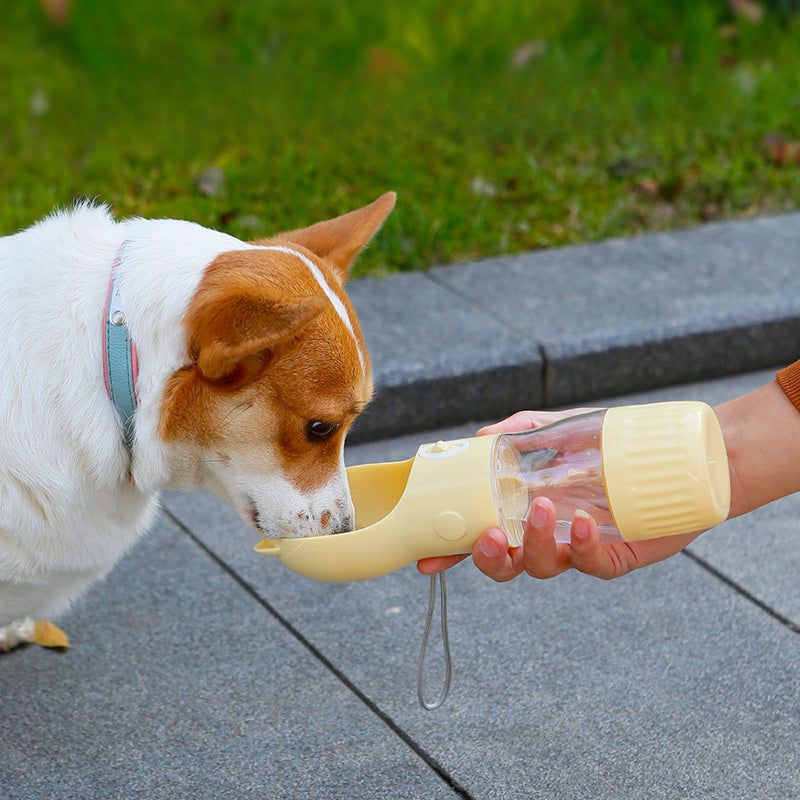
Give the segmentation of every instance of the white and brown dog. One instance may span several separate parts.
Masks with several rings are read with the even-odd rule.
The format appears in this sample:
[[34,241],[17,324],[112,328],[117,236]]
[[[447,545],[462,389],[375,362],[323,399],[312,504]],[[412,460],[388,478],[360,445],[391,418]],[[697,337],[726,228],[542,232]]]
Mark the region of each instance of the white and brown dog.
[[251,244],[186,221],[133,219],[116,223],[106,208],[83,204],[0,241],[0,648],[7,649],[26,637],[14,620],[56,614],[93,581],[103,576],[152,523],[160,490],[206,488],[225,499],[259,535],[298,537],[345,531],[352,527],[352,511],[343,459],[344,435],[372,394],[370,365],[356,316],[342,288],[352,263],[394,207],[395,195],[389,192],[364,209]]

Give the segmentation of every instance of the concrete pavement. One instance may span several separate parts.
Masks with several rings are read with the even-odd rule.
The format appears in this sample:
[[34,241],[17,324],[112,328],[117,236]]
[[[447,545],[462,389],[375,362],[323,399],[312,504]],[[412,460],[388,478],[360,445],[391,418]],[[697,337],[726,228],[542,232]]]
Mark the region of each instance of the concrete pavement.
[[[416,671],[429,582],[412,567],[364,583],[324,584],[301,578],[251,549],[255,538],[218,499],[199,493],[167,495],[156,529],[60,621],[74,645],[64,654],[29,647],[0,658],[0,797],[22,799],[77,798],[660,798],[800,798],[800,599],[799,496],[786,499],[703,535],[687,552],[610,584],[569,573],[546,583],[524,578],[497,586],[467,562],[450,571],[450,628],[455,669],[450,697],[442,709],[427,713],[416,704]],[[789,215],[439,269],[427,274],[358,281],[352,290],[375,361],[379,395],[347,453],[348,463],[408,458],[420,442],[473,433],[479,421],[521,408],[560,403],[690,398],[718,402],[769,381],[773,366],[800,356],[800,215]],[[441,679],[441,653],[434,646],[427,665],[432,695]]]

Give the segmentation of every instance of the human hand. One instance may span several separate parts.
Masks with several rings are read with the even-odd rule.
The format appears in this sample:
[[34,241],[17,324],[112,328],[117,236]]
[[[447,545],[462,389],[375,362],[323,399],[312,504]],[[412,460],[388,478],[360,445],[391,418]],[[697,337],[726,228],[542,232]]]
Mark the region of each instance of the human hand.
[[[524,529],[523,547],[509,547],[505,534],[497,528],[489,528],[477,541],[472,552],[473,561],[480,570],[498,582],[508,581],[524,571],[535,578],[551,578],[570,568],[605,579],[616,578],[638,568],[667,558],[681,550],[699,534],[695,533],[646,541],[601,543],[597,524],[587,513],[578,510],[572,523],[569,543],[557,542],[555,536],[555,507],[549,499],[539,497],[534,501]],[[555,412],[535,411],[521,411],[498,423],[480,429],[479,435],[526,431],[572,416],[597,410],[590,407]],[[432,574],[451,567],[465,559],[466,555],[422,559],[417,568],[424,574]]]
[[[505,582],[524,572],[533,577],[542,579],[554,577],[570,568],[607,580],[619,577],[641,567],[670,557],[688,545],[700,532],[643,541],[601,543],[597,523],[583,511],[576,512],[571,528],[570,543],[557,542],[555,538],[556,515],[553,503],[546,498],[538,498],[533,502],[530,515],[525,525],[523,547],[509,547],[505,534],[497,528],[487,529],[477,541],[472,552],[473,561],[482,572],[498,582]],[[418,562],[418,570],[424,574],[433,574],[453,566],[468,556],[459,555],[424,559]]]

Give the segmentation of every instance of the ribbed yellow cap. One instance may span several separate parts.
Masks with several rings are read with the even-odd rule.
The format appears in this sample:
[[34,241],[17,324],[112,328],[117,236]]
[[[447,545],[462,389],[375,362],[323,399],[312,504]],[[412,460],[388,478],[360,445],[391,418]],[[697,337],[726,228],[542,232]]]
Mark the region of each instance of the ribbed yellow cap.
[[699,531],[718,524],[727,518],[730,505],[730,480],[726,450],[720,426],[712,409],[702,402],[667,402],[608,409],[604,419],[602,433],[603,468],[607,494],[616,525],[625,539],[632,541]]

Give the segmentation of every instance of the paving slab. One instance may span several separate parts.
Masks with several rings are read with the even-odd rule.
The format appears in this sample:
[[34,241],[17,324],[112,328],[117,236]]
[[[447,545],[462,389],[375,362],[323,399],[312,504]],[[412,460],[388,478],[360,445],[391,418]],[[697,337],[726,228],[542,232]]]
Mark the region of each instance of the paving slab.
[[[639,236],[436,268],[422,275],[353,283],[350,290],[376,364],[379,391],[376,404],[354,433],[366,439],[511,412],[521,387],[538,407],[549,407],[759,369],[795,360],[800,336],[800,270],[796,269],[800,242],[800,212],[748,220],[716,223],[688,230]],[[446,401],[434,377],[442,363],[447,363]],[[395,378],[411,370],[413,391]]]
[[[450,572],[450,623],[455,669],[452,693],[442,710],[427,713],[416,702],[416,671],[429,582],[411,566],[370,582],[342,584],[315,583],[252,551],[256,538],[221,501],[203,493],[169,494],[157,529],[61,620],[74,645],[64,655],[29,647],[0,658],[3,723],[0,733],[0,798],[145,797],[406,798],[790,798],[800,785],[800,681],[798,497],[787,498],[706,534],[673,559],[608,584],[571,573],[545,583],[523,578],[497,586],[466,562]],[[409,458],[420,442],[471,434],[479,423],[525,407],[557,406],[613,395],[612,403],[685,398],[719,402],[769,381],[772,371],[677,386],[665,385],[789,362],[797,356],[800,321],[799,213],[433,269],[427,274],[354,281],[350,289],[374,360],[378,395],[350,441],[347,463]],[[426,675],[430,695],[439,688],[443,654],[433,646]]]
[[[691,544],[688,551],[733,582],[756,600],[793,624],[800,622],[800,594],[797,589],[800,578],[800,548],[797,543],[800,527],[800,497],[791,497],[761,508],[756,512],[730,521],[708,532]],[[774,371],[761,371],[732,378],[664,389],[656,393],[645,393],[614,399],[613,403],[645,401],[654,396],[664,400],[699,399],[714,405],[752,390],[774,379]]]
[[[382,578],[360,583],[324,584],[292,575],[275,560],[252,553],[255,537],[221,501],[202,493],[166,495],[166,519],[62,620],[74,645],[65,655],[28,647],[0,660],[4,720],[0,735],[0,798],[125,797],[572,798],[789,798],[800,784],[798,696],[800,689],[796,571],[785,555],[798,498],[789,498],[752,515],[744,532],[720,525],[718,543],[703,537],[696,544],[702,563],[684,554],[610,584],[570,573],[545,583],[524,578],[498,586],[466,562],[449,573],[454,682],[448,702],[437,712],[423,711],[416,702],[416,671],[428,584],[412,565]],[[349,463],[409,457],[420,441],[471,434],[472,424],[348,448]],[[690,397],[717,402],[768,381],[770,372],[630,397],[619,402]],[[738,540],[781,520],[785,547],[741,548]],[[425,684],[434,696],[442,678],[442,652],[432,647]]]
[[395,733],[234,580],[165,517],[105,581],[94,587],[61,621],[73,644],[65,654],[31,647],[3,656],[0,662],[2,721],[0,729],[0,798],[11,800],[87,800],[91,798],[200,799],[377,797],[382,798],[450,798],[459,796]]
[[[739,533],[721,526],[719,543],[704,553],[711,569],[684,554],[610,584],[569,573],[547,583],[523,579],[498,587],[466,562],[450,572],[450,625],[455,663],[454,687],[447,704],[435,713],[421,711],[415,700],[416,668],[428,583],[412,566],[373,581],[345,584],[321,584],[289,573],[268,558],[254,558],[248,549],[254,538],[220,501],[200,494],[167,496],[167,508],[194,535],[261,595],[301,638],[309,642],[442,769],[452,783],[473,798],[632,798],[787,798],[800,786],[800,758],[797,751],[800,636],[767,607],[766,586],[777,599],[795,594],[796,574],[778,550],[766,550],[749,580],[735,555],[716,558]],[[358,446],[347,451],[350,463],[410,457],[419,441],[470,434],[474,426],[462,426]],[[739,379],[685,387],[628,398],[626,402],[679,396],[719,401],[769,380],[770,372]],[[800,510],[797,498],[788,498],[769,509],[770,518],[794,519]],[[428,692],[435,695],[441,676],[441,654],[434,650],[428,664]],[[762,515],[759,511],[748,518],[756,530]]]
[[357,280],[348,285],[348,292],[357,310],[373,364],[376,393],[374,400],[357,421],[350,435],[352,441],[391,436],[405,431],[431,428],[447,420],[487,416],[502,413],[521,393],[543,402],[542,359],[537,343],[522,337],[492,315],[431,280],[426,274],[416,273]]

